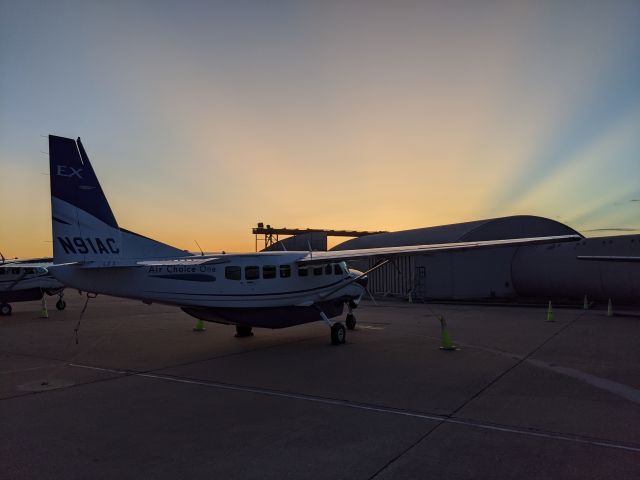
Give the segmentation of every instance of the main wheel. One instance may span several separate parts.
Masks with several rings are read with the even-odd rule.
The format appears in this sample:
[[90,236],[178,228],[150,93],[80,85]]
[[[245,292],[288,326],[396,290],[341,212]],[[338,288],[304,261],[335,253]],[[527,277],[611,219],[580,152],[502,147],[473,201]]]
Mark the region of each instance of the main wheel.
[[352,330],[354,330],[356,326],[356,319],[355,315],[351,314],[347,314],[345,322],[347,329]]
[[12,311],[12,308],[10,304],[6,303],[2,303],[0,306],[0,314],[4,316],[6,316],[11,315]]
[[252,330],[252,326],[236,325],[236,337],[246,337],[253,336]]
[[60,299],[56,302],[56,308],[59,310],[64,310],[66,307],[66,303],[64,300]]
[[344,326],[339,322],[336,323],[331,326],[331,341],[333,345],[337,345],[344,344],[346,340],[346,330]]

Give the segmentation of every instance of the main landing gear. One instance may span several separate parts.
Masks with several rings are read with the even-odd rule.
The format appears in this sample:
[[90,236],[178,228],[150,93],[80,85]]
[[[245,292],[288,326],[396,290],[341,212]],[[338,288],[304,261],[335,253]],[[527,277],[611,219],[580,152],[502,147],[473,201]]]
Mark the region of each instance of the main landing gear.
[[64,294],[65,293],[61,292],[58,294],[59,298],[58,301],[56,303],[56,309],[60,311],[65,309],[66,307],[66,303],[63,298]]
[[335,322],[331,327],[331,344],[336,345],[344,344],[346,340],[346,330],[343,324],[339,322]]
[[12,311],[12,308],[10,304],[6,303],[2,303],[0,306],[0,315],[5,316],[11,315]]
[[252,327],[250,326],[240,325],[236,325],[236,333],[235,337],[240,338],[253,336]]

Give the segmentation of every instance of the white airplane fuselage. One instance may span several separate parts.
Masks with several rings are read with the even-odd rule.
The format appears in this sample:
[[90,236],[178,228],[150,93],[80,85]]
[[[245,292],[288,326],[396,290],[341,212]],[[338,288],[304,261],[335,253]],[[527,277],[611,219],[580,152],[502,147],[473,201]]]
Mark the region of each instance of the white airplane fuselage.
[[45,293],[49,295],[58,294],[60,298],[57,305],[59,309],[63,309],[66,305],[62,299],[63,293],[65,286],[51,275],[47,268],[52,263],[31,263],[27,261],[15,261],[1,264],[0,265],[0,314],[5,315],[11,315],[11,309],[10,303],[37,300],[41,299]]
[[18,264],[14,266],[0,266],[0,292],[14,292],[28,290],[51,291],[58,290],[64,287],[59,281],[54,278],[43,268],[27,266],[27,267]]
[[50,135],[49,140],[53,250],[55,266],[51,273],[64,283],[84,291],[138,299],[146,303],[161,303],[180,307],[187,313],[201,320],[235,324],[239,336],[250,334],[250,327],[280,328],[320,320],[330,325],[332,344],[345,344],[346,329],[341,323],[328,320],[342,314],[345,305],[350,309],[345,320],[347,329],[354,329],[356,322],[352,311],[366,291],[367,275],[347,268],[343,261],[368,258],[376,261],[366,274],[391,261],[393,256],[431,252],[452,251],[554,241],[573,241],[582,237],[571,235],[564,236],[392,247],[324,252],[263,252],[252,254],[195,255],[120,227],[106,198],[81,141]]
[[55,277],[70,286],[90,292],[98,292],[115,296],[139,299],[148,303],[158,303],[182,307],[187,313],[206,320],[278,328],[321,319],[317,306],[330,317],[341,314],[343,305],[351,299],[358,299],[365,291],[364,281],[354,282],[361,272],[348,269],[343,262],[300,267],[294,263],[308,252],[272,252],[256,254],[218,254],[214,263],[187,265],[154,265],[96,268],[74,265],[61,265],[51,269]]

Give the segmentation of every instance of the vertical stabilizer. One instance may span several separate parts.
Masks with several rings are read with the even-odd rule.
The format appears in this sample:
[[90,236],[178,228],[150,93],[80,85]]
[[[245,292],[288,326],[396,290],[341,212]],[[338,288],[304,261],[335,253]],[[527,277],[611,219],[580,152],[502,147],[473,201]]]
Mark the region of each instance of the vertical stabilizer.
[[110,263],[124,260],[179,257],[189,255],[183,251],[157,241],[120,229],[80,140],[49,135],[53,243],[54,263],[79,262],[93,262]]

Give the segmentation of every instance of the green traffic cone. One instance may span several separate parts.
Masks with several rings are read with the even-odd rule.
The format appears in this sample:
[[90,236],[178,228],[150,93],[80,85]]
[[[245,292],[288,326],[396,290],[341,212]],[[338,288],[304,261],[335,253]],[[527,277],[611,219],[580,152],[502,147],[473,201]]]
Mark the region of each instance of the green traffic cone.
[[441,345],[440,350],[454,351],[459,349],[456,346],[452,344],[446,323],[446,322],[443,316],[438,316],[441,324]]
[[198,319],[196,325],[193,329],[193,331],[197,332],[201,332],[206,330],[203,322],[201,319]]
[[45,298],[43,293],[41,305],[41,311],[40,318],[48,318],[48,312]]
[[546,319],[546,321],[550,322],[554,322],[555,320],[554,313],[552,307],[552,303],[550,300],[548,304],[548,309]]

